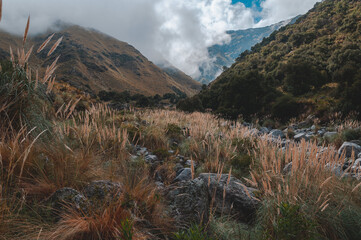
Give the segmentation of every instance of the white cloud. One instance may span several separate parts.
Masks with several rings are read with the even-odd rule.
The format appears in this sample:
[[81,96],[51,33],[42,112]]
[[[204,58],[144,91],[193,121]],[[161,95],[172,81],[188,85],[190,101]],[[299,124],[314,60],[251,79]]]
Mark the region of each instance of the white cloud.
[[231,5],[231,0],[101,0],[3,0],[3,20],[0,24],[0,28],[19,34],[23,32],[28,15],[31,14],[31,27],[30,32],[34,34],[43,32],[49,28],[58,20],[96,29],[133,45],[152,61],[159,62],[165,59],[188,74],[195,77],[199,74],[197,66],[205,65],[213,60],[208,57],[207,47],[217,43],[225,42],[230,40],[224,31],[231,29],[242,29],[260,25],[270,24],[302,13],[311,7],[317,0],[265,0],[262,5],[264,9],[261,14],[263,20],[255,25],[254,18],[256,13],[253,9],[247,8],[241,3]]
[[320,2],[322,0],[266,0],[261,3],[262,11],[260,15],[262,19],[259,23],[256,24],[257,27],[270,25],[274,23],[294,17],[298,15],[303,14],[313,7],[316,2]]

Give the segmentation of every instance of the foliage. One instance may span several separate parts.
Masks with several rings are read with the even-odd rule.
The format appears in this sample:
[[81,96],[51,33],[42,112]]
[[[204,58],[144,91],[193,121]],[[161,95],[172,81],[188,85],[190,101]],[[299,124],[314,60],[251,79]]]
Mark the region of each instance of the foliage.
[[282,96],[277,98],[272,106],[271,112],[274,117],[283,121],[285,121],[291,117],[296,117],[298,114],[300,109],[300,105],[292,96],[288,95],[284,95]]
[[200,112],[204,111],[204,107],[203,107],[201,99],[197,96],[195,96],[191,98],[187,98],[178,102],[177,107],[177,109],[187,112],[193,112],[198,111]]
[[[354,111],[360,119],[361,105],[359,94],[361,90],[361,44],[359,40],[361,36],[361,1],[337,0],[325,0],[318,4],[305,15],[299,18],[295,24],[288,25],[271,34],[260,43],[255,45],[252,50],[242,53],[235,63],[197,96],[201,101],[202,108],[209,108],[227,118],[234,119],[241,115],[246,119],[250,119],[252,115],[266,116],[272,113],[274,117],[281,118],[285,121],[301,114],[321,110],[320,114],[326,111],[342,111],[345,116]],[[278,99],[284,95],[293,95],[297,97],[296,102],[310,102],[297,112],[291,111],[287,113],[286,109],[279,109],[281,102],[287,103],[286,98]],[[334,108],[325,107],[324,101],[319,101],[314,99],[315,94],[320,98],[332,98],[336,103]],[[286,110],[278,114],[278,110]]]
[[153,96],[146,96],[142,94],[132,94],[128,91],[120,92],[111,91],[107,91],[101,90],[98,94],[99,99],[103,101],[110,102],[113,104],[120,104],[131,103],[138,107],[154,107],[164,105],[167,101],[173,104],[176,104],[187,96],[182,92],[177,89],[176,94],[172,93],[167,93],[162,96],[157,94]]
[[29,129],[36,128],[34,133],[37,134],[45,130],[50,129],[50,123],[43,112],[43,108],[49,108],[50,102],[50,98],[46,93],[46,85],[29,80],[25,70],[17,65],[15,66],[10,62],[2,62],[0,65],[1,66],[0,79],[0,119],[2,123],[2,127],[11,126],[17,130],[19,130],[25,126]]
[[182,130],[178,125],[174,124],[168,124],[166,129],[166,133],[170,138],[179,139],[183,134]]
[[174,234],[174,239],[177,240],[211,240],[204,231],[202,227],[197,225],[192,225],[190,228],[184,231],[184,230]]
[[304,240],[317,239],[316,229],[316,225],[309,219],[308,220],[306,215],[300,211],[300,206],[287,203],[283,202],[277,207],[280,211],[280,215],[278,217],[273,228],[275,239],[284,240]]

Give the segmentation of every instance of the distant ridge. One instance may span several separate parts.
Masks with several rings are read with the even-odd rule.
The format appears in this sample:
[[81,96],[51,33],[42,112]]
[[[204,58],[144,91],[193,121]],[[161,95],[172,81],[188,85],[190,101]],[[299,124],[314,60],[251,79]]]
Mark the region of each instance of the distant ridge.
[[[56,51],[61,55],[58,64],[57,75],[57,79],[68,83],[91,94],[95,94],[102,90],[109,91],[117,91],[121,92],[127,90],[134,94],[138,93],[150,96],[150,95],[181,92],[190,96],[195,94],[200,88],[200,84],[195,81],[178,70],[179,74],[171,76],[151,62],[132,46],[126,43],[104,34],[98,31],[73,25],[64,25],[62,29],[56,33],[54,39],[63,36],[63,41]],[[8,51],[10,44],[14,47],[21,42],[20,38],[11,35],[5,32],[0,32],[0,58],[8,57]],[[43,63],[39,68],[44,68],[55,59],[46,60],[45,53],[31,58],[32,63]],[[36,49],[45,38],[50,34],[43,34],[30,39],[29,45],[34,44]]]
[[221,45],[217,44],[212,46],[208,48],[209,55],[214,61],[208,66],[204,65],[200,67],[201,76],[197,80],[203,83],[208,83],[214,80],[223,70],[223,66],[230,67],[234,63],[236,58],[243,52],[246,50],[250,50],[252,46],[262,41],[266,37],[267,37],[273,32],[288,24],[292,24],[301,16],[297,16],[297,17],[274,24],[269,26],[258,28],[253,28],[242,30],[232,30],[225,32],[231,37],[231,41],[229,43]]

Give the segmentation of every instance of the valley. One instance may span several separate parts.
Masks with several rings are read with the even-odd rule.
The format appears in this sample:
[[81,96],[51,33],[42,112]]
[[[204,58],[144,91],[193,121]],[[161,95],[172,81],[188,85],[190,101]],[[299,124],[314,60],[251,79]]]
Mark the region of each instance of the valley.
[[[65,24],[52,36],[51,32],[29,36],[30,16],[23,37],[0,31],[0,239],[9,240],[146,240],[310,240],[314,239],[347,240],[361,240],[361,2],[353,0],[323,0],[303,15],[268,27],[228,32],[232,37],[230,44],[212,46],[208,52],[217,59],[213,72],[196,81],[169,63],[156,65],[131,45],[93,29]],[[4,23],[1,13],[7,10],[0,0],[0,25]],[[223,64],[227,66],[213,82],[213,76]]]

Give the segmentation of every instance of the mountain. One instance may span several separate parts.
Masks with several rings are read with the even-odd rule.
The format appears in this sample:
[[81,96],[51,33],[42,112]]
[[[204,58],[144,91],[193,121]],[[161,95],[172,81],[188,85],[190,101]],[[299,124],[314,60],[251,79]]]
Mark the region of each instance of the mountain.
[[225,32],[231,37],[230,42],[222,45],[218,44],[212,46],[208,48],[208,52],[210,57],[215,60],[209,65],[205,65],[200,68],[201,76],[197,80],[203,83],[209,83],[215,79],[224,69],[224,66],[229,67],[233,64],[235,60],[240,54],[246,50],[250,50],[252,46],[262,41],[262,39],[269,36],[273,32],[288,24],[293,24],[297,20],[299,16],[297,17],[274,24],[273,25],[260,28],[253,28],[242,30],[233,30]]
[[[83,28],[79,26],[70,26],[68,25],[54,35],[52,42],[63,35],[63,40],[52,58],[47,59],[45,52],[32,58],[30,62],[37,63],[44,63],[38,67],[44,70],[48,64],[52,63],[57,55],[61,54],[58,64],[58,68],[56,72],[58,80],[68,83],[87,92],[95,94],[102,90],[109,91],[117,91],[121,92],[127,90],[134,94],[138,93],[150,96],[150,95],[170,93],[184,93],[188,95],[194,95],[200,88],[200,84],[195,81],[178,70],[179,74],[171,76],[151,62],[132,46],[95,30]],[[14,47],[19,46],[20,38],[14,42],[15,37],[5,32],[0,32],[0,57],[8,57],[8,51],[10,44]],[[34,37],[26,44],[30,45],[34,44],[36,50],[43,41],[47,38],[49,34],[46,34]]]
[[249,51],[242,53],[235,63],[197,96],[186,101],[193,101],[200,109],[210,108],[219,113],[232,118],[236,118],[240,115],[246,118],[250,118],[254,115],[261,116],[270,116],[284,120],[304,114],[315,114],[321,119],[327,120],[332,114],[340,112],[344,116],[351,114],[361,119],[361,1],[351,0],[325,0],[315,5],[306,15],[299,18],[295,24],[283,27],[255,46]]

